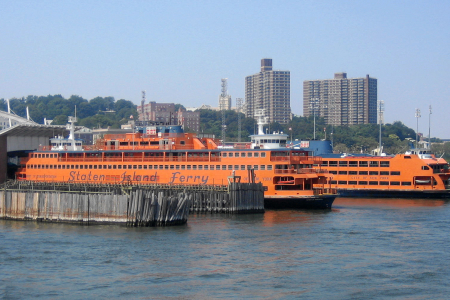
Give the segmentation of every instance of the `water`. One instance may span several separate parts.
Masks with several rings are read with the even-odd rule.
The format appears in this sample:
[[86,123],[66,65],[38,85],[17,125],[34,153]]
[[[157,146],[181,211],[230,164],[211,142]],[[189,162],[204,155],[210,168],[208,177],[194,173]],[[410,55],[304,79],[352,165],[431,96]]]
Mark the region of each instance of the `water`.
[[450,202],[439,200],[410,200],[344,199],[336,199],[332,211],[271,211],[258,215],[191,215],[186,226],[162,228],[130,228],[118,226],[85,226],[0,220],[0,299],[27,299],[31,298],[54,299],[118,298],[123,299],[243,299],[434,299],[447,299],[450,292],[449,248]]

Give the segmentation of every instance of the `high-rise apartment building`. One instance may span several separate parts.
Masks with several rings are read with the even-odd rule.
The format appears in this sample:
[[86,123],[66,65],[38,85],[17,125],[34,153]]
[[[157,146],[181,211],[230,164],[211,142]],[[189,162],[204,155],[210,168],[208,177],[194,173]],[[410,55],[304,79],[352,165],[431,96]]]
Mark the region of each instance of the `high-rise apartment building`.
[[303,108],[304,116],[311,116],[324,117],[326,124],[333,125],[345,125],[377,123],[377,79],[367,76],[363,78],[347,78],[347,73],[335,73],[334,79],[320,80],[308,80],[303,82]]
[[266,117],[267,117],[269,122],[288,123],[291,119],[290,96],[290,71],[284,71],[272,70],[272,59],[261,59],[261,71],[256,74],[245,77],[245,111],[246,117],[256,118],[256,111],[263,109]]

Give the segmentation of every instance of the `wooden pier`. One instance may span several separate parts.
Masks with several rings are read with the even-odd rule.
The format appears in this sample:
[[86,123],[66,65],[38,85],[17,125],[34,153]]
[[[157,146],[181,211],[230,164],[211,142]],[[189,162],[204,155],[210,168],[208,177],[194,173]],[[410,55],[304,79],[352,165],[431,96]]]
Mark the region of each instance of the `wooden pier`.
[[4,184],[0,190],[0,219],[33,220],[47,222],[64,222],[84,224],[105,223],[123,224],[129,226],[164,226],[186,224],[190,212],[233,213],[247,213],[264,212],[263,188],[261,184],[232,182],[227,186],[193,186],[171,185],[114,185],[59,183],[48,183],[24,181],[12,181]]

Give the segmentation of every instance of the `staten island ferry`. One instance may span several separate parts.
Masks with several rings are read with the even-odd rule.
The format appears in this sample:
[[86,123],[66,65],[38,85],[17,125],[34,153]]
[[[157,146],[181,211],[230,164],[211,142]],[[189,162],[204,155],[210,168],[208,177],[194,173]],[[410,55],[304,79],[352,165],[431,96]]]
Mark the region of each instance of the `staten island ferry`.
[[263,134],[263,122],[258,123],[258,134],[251,136],[253,142],[240,149],[221,147],[218,141],[212,138],[199,137],[191,133],[185,133],[180,125],[157,125],[136,127],[136,132],[116,135],[106,135],[92,146],[84,146],[74,138],[74,123],[77,118],[69,117],[70,136],[66,139],[59,137],[50,140],[50,144],[30,153],[21,160],[21,166],[17,173],[17,180],[57,182],[129,184],[223,185],[228,183],[229,177],[238,178],[243,182],[261,182],[264,187],[265,208],[330,208],[336,196],[336,190],[330,187],[329,174],[325,169],[312,167],[321,163],[321,159],[310,155],[308,151],[286,148],[287,134]]
[[321,157],[321,161],[313,166],[328,170],[332,174],[331,187],[338,189],[339,196],[346,197],[365,197],[388,198],[392,197],[407,198],[450,198],[450,187],[449,183],[450,174],[449,165],[446,160],[431,153],[430,149],[411,149],[403,154],[391,155],[345,154],[334,154],[328,141],[304,141],[299,145],[301,149],[308,150]]

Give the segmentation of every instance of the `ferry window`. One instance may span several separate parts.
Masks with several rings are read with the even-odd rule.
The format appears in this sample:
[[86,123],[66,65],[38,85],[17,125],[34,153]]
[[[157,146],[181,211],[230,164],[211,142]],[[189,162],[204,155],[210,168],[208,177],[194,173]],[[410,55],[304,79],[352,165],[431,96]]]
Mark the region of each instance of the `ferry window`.
[[404,156],[405,159],[411,159],[411,156]]
[[320,165],[323,167],[327,167],[328,165],[328,161],[323,161]]
[[245,166],[246,165],[241,165],[241,168],[239,169],[244,170],[246,169]]
[[357,181],[349,181],[348,184],[351,185],[356,185],[357,183]]
[[347,175],[347,171],[339,171],[338,174],[341,175]]
[[38,167],[39,170],[41,167],[41,165],[40,164],[37,165]]
[[422,170],[429,170],[429,167],[427,166],[422,166]]
[[[117,166],[116,165],[112,165],[112,168],[115,169],[116,169]],[[146,170],[146,165],[144,167]]]
[[138,169],[142,169],[142,165],[138,165]]
[[342,167],[347,167],[348,163],[347,161],[339,161],[339,166]]
[[49,168],[52,169],[53,169],[53,165],[49,165]]
[[401,182],[401,185],[404,186],[411,186],[411,182]]
[[[235,157],[239,157],[239,153],[235,153]],[[242,156],[242,155],[241,154],[241,156]]]
[[266,157],[266,153],[264,152],[262,152],[261,155],[261,157]]
[[337,184],[337,181],[333,180],[329,182],[331,183],[329,184]]
[[347,181],[338,181],[338,184],[346,185],[347,183]]
[[[204,165],[203,168],[204,170],[208,170],[209,169],[207,165]],[[200,170],[201,165],[199,168]]]
[[368,167],[368,162],[366,161],[359,161],[359,167]]
[[359,175],[368,175],[368,171],[359,171]]
[[252,153],[250,151],[248,154],[247,152],[247,157],[252,157]]
[[185,170],[186,168],[186,166],[185,165],[181,165],[181,170]]
[[258,170],[259,165],[258,167],[258,165],[254,165],[253,168],[254,170]]
[[389,171],[380,171],[380,175],[389,175]]
[[[71,169],[74,169],[74,165],[71,165]],[[96,167],[95,165],[94,167]],[[47,166],[46,167],[47,169]]]
[[[133,165],[132,167],[133,169],[137,169],[137,165]],[[131,165],[129,165],[129,169],[131,169]]]
[[183,140],[184,141],[180,141],[181,146],[182,145],[185,145],[185,141]]
[[187,170],[191,170],[191,165],[187,165]]
[[265,165],[261,165],[260,169],[263,170],[265,170]]
[[120,142],[119,145],[122,146],[128,146],[128,142]]
[[222,165],[222,170],[226,170],[226,165]]
[[333,170],[328,172],[331,174],[335,174],[336,176],[337,172],[338,171]]
[[373,167],[378,167],[379,166],[378,161],[370,161],[370,165],[368,166]]
[[234,165],[234,170],[239,170],[239,165]]
[[329,161],[329,166],[332,167],[337,167],[337,161]]
[[358,166],[358,162],[356,161],[349,161],[349,167],[357,167]]
[[383,186],[389,185],[389,182],[387,181],[380,181],[380,185],[385,185]]
[[94,165],[94,169],[97,169],[99,167],[96,165]]
[[66,165],[62,165],[62,169],[66,169]]
[[267,165],[267,170],[272,170],[272,167],[274,166],[270,165]]
[[230,157],[233,157],[233,153],[228,153],[229,158]]
[[49,154],[46,154],[46,158],[49,158]]
[[222,154],[223,157],[227,157],[227,153],[225,152],[223,153]]
[[378,181],[369,181],[369,185],[378,185]]
[[38,158],[41,158],[41,154],[38,154]]
[[391,174],[389,175],[400,175],[400,171],[391,171]]
[[245,157],[245,155],[246,157],[245,152],[241,152],[241,157]]
[[359,180],[358,185],[367,185],[367,181],[360,181]]
[[349,171],[348,174],[351,175],[357,175],[358,172],[356,171]]
[[218,170],[222,169],[221,168],[221,166],[220,165],[216,165],[215,169]]
[[193,165],[192,168],[193,170],[197,170],[197,165]]
[[378,171],[369,171],[369,175],[378,175]]
[[228,170],[233,170],[233,166],[232,165],[228,165]]
[[142,146],[148,146],[149,144],[149,142],[147,141],[141,141],[140,144]]
[[180,169],[180,165],[176,165],[175,168],[177,170],[179,170]]
[[388,161],[381,161],[380,163],[380,167],[389,167],[390,166],[390,162]]
[[394,181],[390,182],[390,185],[396,185],[396,186],[400,185],[400,182]]
[[259,157],[259,152],[255,152],[254,155],[254,157]]
[[164,169],[168,170],[169,168],[168,167],[170,166],[166,165],[165,164]]

